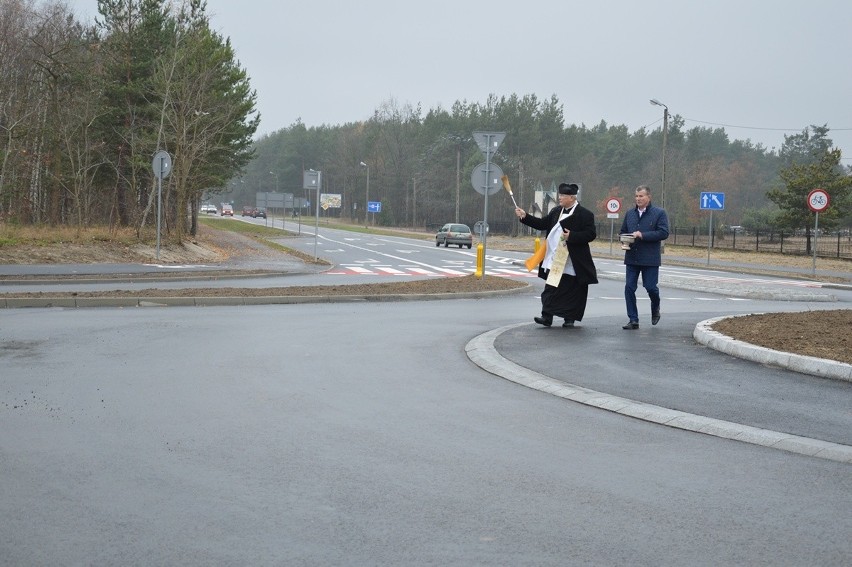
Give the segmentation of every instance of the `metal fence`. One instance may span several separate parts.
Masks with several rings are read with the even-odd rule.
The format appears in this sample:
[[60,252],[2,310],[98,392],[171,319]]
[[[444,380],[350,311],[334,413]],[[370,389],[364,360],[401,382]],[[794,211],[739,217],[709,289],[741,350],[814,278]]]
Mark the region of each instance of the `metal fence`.
[[[793,231],[773,230],[749,231],[715,230],[711,238],[706,228],[691,227],[685,228],[679,227],[672,230],[666,243],[670,245],[704,248],[712,249],[811,256],[816,245],[816,256],[824,258],[852,259],[852,232],[844,231],[814,235],[812,231]],[[491,222],[489,234],[531,235],[539,233],[518,223],[509,223]],[[618,243],[618,229],[620,224],[611,225],[605,221],[595,224],[599,241]],[[614,229],[610,240],[611,228]]]
[[719,231],[709,235],[707,231],[695,227],[691,228],[674,228],[666,242],[672,245],[728,250],[812,256],[816,247],[816,257],[852,259],[852,234],[842,232],[816,235],[809,231],[805,232],[770,230],[748,232],[742,231]]

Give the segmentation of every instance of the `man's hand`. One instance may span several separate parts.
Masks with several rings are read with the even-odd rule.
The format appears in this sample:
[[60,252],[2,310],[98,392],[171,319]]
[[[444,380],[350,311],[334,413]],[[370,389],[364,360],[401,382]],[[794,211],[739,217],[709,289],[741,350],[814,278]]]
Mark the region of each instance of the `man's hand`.
[[518,218],[521,219],[525,218],[526,214],[526,212],[522,209],[518,207],[515,208],[515,213]]

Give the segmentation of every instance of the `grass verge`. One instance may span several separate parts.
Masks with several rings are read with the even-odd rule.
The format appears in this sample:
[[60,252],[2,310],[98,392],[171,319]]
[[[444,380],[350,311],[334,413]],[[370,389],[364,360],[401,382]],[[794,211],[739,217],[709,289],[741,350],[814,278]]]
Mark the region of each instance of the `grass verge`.
[[326,260],[316,259],[311,255],[306,254],[300,251],[283,245],[269,239],[287,237],[290,233],[278,229],[246,222],[235,222],[231,219],[204,217],[199,217],[199,223],[212,229],[232,232],[258,239],[270,248],[280,251],[298,258],[307,263],[322,265],[331,265]]

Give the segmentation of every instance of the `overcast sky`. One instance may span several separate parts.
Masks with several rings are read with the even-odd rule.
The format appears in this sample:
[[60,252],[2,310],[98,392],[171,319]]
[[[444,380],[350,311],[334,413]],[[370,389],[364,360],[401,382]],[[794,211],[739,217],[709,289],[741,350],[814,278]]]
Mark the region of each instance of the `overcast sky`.
[[[307,127],[367,120],[384,101],[423,106],[424,113],[439,106],[449,110],[456,100],[484,103],[490,93],[501,96],[534,94],[543,100],[555,94],[563,105],[566,125],[624,124],[632,132],[644,126],[651,130],[661,126],[663,110],[648,103],[654,97],[686,120],[686,126],[724,127],[730,139],[748,139],[769,149],[781,147],[785,134],[795,134],[812,124],[829,126],[835,145],[843,150],[843,164],[852,165],[852,32],[852,3],[848,0],[596,0],[431,0],[424,2],[397,0],[206,0],[213,27],[231,40],[257,94],[262,121],[259,134],[271,133],[301,120]],[[78,17],[87,21],[97,16],[97,0],[69,0]]]

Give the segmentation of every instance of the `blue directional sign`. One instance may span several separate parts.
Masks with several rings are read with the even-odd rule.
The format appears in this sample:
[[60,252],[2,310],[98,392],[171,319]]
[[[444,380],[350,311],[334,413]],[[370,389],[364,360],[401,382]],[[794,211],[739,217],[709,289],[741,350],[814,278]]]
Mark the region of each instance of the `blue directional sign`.
[[700,197],[700,209],[705,210],[723,210],[724,208],[725,194],[720,192],[701,192]]
[[380,213],[381,211],[381,202],[371,201],[372,202],[368,202],[367,211],[369,212],[376,213]]

